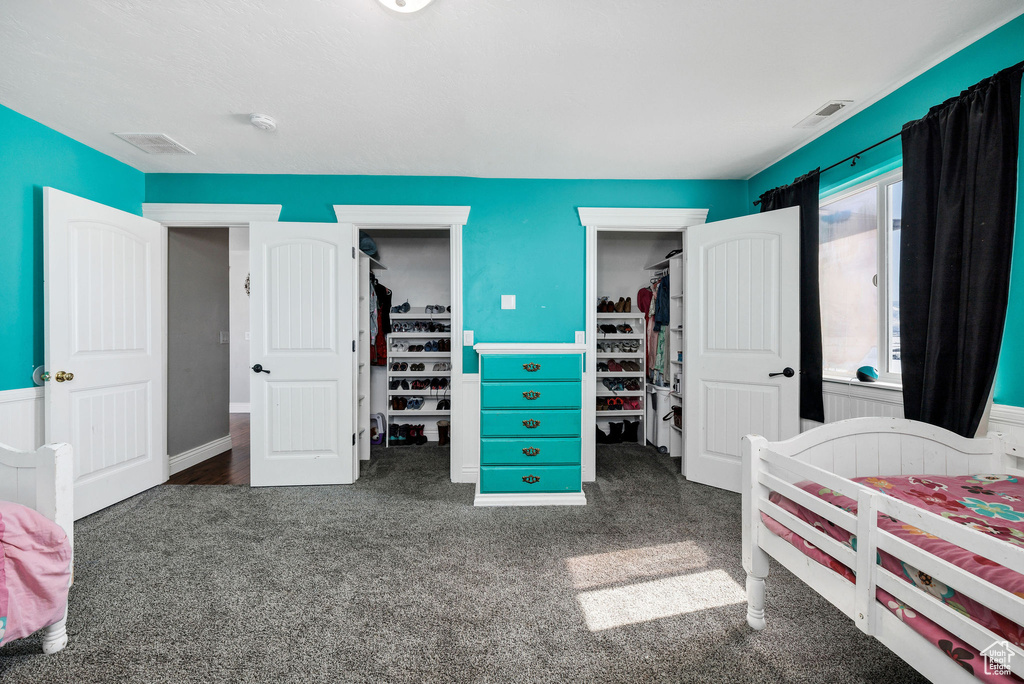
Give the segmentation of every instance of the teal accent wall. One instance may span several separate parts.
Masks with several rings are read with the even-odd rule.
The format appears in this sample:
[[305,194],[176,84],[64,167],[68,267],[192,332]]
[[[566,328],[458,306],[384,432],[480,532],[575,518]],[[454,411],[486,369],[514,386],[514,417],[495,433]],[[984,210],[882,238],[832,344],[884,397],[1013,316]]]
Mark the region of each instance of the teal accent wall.
[[[746,214],[747,188],[746,181],[710,180],[667,180],[659,181],[488,179],[453,177],[161,174],[146,176],[146,202],[283,204],[281,221],[335,222],[334,204],[455,205],[472,207],[463,235],[464,327],[475,332],[475,342],[573,342],[575,330],[585,330],[585,231],[578,221],[577,207],[709,207],[709,220],[720,220]],[[477,357],[468,347],[464,353],[466,372],[477,372]],[[500,310],[501,294],[517,295],[516,310]],[[399,304],[408,293],[397,293]],[[387,285],[387,271],[380,278]]]
[[[1024,14],[972,44],[909,82],[892,93],[748,180],[748,213],[758,211],[751,203],[768,189],[789,183],[799,176],[817,167],[824,168],[900,131],[904,123],[921,118],[931,107],[959,94],[963,90],[1005,68],[1024,60]],[[1024,171],[1018,173],[1019,184],[1017,220],[1007,320],[995,386],[995,403],[1024,407],[1024,336]],[[848,163],[822,174],[821,187],[825,191],[867,178],[900,164],[901,145],[899,137],[866,153],[853,168]]]
[[48,186],[133,213],[140,214],[145,190],[144,174],[26,117],[0,104],[0,257],[0,390],[30,387],[33,367],[43,363],[44,353],[43,323],[42,188]]

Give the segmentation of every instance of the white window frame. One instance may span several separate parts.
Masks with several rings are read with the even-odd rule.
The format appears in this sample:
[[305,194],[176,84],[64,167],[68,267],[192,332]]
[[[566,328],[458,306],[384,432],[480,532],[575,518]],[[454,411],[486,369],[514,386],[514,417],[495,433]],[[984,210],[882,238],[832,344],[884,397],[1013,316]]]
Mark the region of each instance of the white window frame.
[[[879,365],[884,367],[878,369],[879,382],[902,387],[902,377],[900,373],[889,372],[891,357],[890,341],[892,330],[890,293],[892,286],[889,266],[892,254],[891,225],[891,208],[888,203],[887,191],[890,186],[902,181],[902,167],[870,178],[857,184],[826,195],[821,195],[819,199],[819,212],[825,206],[863,192],[874,186],[876,190],[878,213],[876,279],[878,319],[876,326],[876,331],[879,354]],[[825,370],[825,379],[849,381],[856,373],[844,373],[834,370]]]

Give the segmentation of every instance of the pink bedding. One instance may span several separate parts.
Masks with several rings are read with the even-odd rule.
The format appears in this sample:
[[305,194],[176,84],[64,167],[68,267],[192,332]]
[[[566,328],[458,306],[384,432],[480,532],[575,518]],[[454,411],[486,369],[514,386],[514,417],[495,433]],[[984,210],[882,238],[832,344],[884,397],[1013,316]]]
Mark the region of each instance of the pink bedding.
[[0,644],[26,636],[61,619],[66,609],[71,567],[71,550],[66,534],[60,527],[37,512],[22,505],[0,501]]
[[[1024,546],[1024,483],[1009,475],[977,475],[960,477],[918,476],[874,478],[858,478],[853,480],[888,495],[1013,544]],[[879,515],[879,527],[1008,591],[1024,598],[1024,576],[989,560],[888,516]],[[1024,647],[1024,629],[965,595],[884,552],[879,552],[879,564],[1014,644]],[[876,598],[905,623],[934,644],[963,668],[985,681],[1007,682],[1007,674],[987,674],[979,652],[879,588]],[[762,518],[768,528],[791,543],[807,555],[853,581],[853,571],[762,512]],[[770,499],[792,514],[851,548],[856,548],[856,536],[774,492]],[[804,482],[797,486],[842,509],[856,513],[857,501],[814,483]]]

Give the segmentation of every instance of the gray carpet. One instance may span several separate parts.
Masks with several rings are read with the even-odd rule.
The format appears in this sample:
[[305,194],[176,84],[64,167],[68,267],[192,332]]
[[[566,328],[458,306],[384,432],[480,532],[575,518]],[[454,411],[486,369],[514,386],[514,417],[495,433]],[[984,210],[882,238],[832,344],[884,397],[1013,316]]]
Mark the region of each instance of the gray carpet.
[[449,483],[447,449],[420,447],[376,451],[355,486],[254,489],[236,486],[161,486],[78,522],[76,526],[77,570],[71,595],[68,648],[54,657],[41,655],[39,635],[0,647],[0,681],[7,683],[192,682],[919,682],[914,671],[777,565],[768,581],[768,629],[756,634],[745,625],[745,604],[735,602],[745,581],[740,562],[739,496],[686,482],[677,474],[678,462],[637,446],[600,447],[597,483],[586,485],[587,507],[473,508],[473,486]]

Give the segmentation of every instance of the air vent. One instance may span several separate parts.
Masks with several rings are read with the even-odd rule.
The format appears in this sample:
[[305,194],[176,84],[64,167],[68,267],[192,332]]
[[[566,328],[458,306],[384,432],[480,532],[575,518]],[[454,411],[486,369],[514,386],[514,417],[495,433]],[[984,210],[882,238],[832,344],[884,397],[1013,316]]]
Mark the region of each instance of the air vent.
[[146,133],[115,133],[116,136],[136,147],[150,154],[185,154],[194,155],[195,153],[164,134]]
[[813,128],[817,127],[841,111],[849,107],[854,102],[851,100],[834,100],[828,102],[806,118],[794,126],[796,128]]

